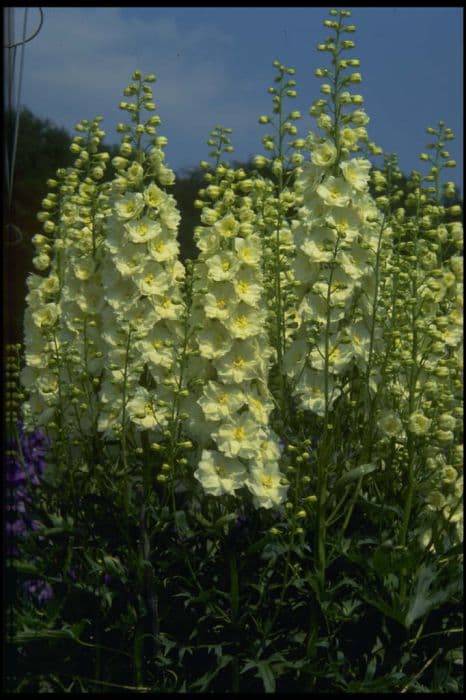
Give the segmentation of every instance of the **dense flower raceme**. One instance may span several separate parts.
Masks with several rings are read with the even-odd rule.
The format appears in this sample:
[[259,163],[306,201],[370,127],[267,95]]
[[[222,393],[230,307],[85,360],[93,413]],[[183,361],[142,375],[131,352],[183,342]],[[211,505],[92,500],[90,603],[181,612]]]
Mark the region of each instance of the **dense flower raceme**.
[[[196,275],[193,291],[193,321],[200,330],[196,338],[199,355],[204,364],[205,381],[197,401],[202,411],[205,428],[197,431],[197,421],[191,421],[192,436],[199,440],[199,432],[206,438],[200,441],[201,455],[195,474],[206,492],[216,495],[235,493],[245,485],[252,494],[256,507],[270,507],[279,505],[285,499],[287,488],[279,469],[279,439],[269,425],[269,416],[274,406],[268,386],[268,370],[273,352],[267,333],[267,309],[263,288],[261,239],[255,233],[255,215],[249,193],[253,187],[243,170],[231,170],[220,164],[215,169],[214,179],[205,192],[210,204],[203,207],[201,218],[203,225],[196,230],[197,245],[200,251],[196,266]],[[220,136],[221,130],[219,126],[212,136]]]
[[113,162],[118,172],[112,183],[111,214],[106,223],[105,253],[101,272],[105,306],[102,312],[103,336],[106,347],[106,366],[100,394],[99,430],[106,436],[121,436],[127,422],[131,422],[137,432],[148,431],[151,438],[156,439],[167,426],[175,398],[174,377],[177,371],[178,348],[182,331],[180,320],[184,303],[181,284],[185,276],[185,268],[178,259],[179,249],[177,234],[180,216],[173,196],[166,193],[164,186],[173,183],[174,173],[165,166],[163,148],[167,140],[160,136],[152,139],[149,152],[145,153],[140,144],[143,133],[154,134],[158,117],[150,116],[144,124],[139,124],[142,108],[153,110],[152,95],[149,83],[137,73],[133,77],[135,81],[124,93],[135,96],[135,103],[123,103],[119,106],[130,112],[135,126],[122,125],[123,138],[119,155]]
[[[364,376],[375,345],[380,353],[380,340],[373,332],[376,313],[374,302],[378,280],[376,270],[382,237],[390,236],[390,229],[384,225],[383,216],[368,192],[370,162],[363,158],[350,158],[337,162],[337,148],[332,141],[311,135],[308,141],[312,147],[311,158],[301,168],[295,185],[303,197],[293,229],[296,252],[294,261],[299,329],[285,357],[286,372],[294,382],[303,407],[323,416],[328,412],[342,391],[342,385],[338,378],[355,365]],[[370,388],[375,391],[377,377],[373,367],[368,378]]]
[[[426,508],[424,522],[419,529],[420,540],[426,545],[431,536],[430,517],[441,511],[446,521],[455,523],[458,536],[462,539],[462,511],[461,502],[463,486],[461,430],[463,410],[462,406],[463,290],[463,262],[459,254],[462,244],[457,234],[461,225],[456,222],[447,225],[449,212],[440,202],[438,186],[422,187],[419,173],[414,172],[408,184],[409,192],[394,211],[392,218],[395,243],[392,261],[385,271],[386,282],[383,302],[387,311],[384,331],[388,350],[385,361],[386,386],[384,393],[384,405],[379,408],[379,427],[382,440],[396,440],[396,464],[407,464],[418,482],[418,493]],[[382,199],[387,177],[387,172],[377,175]],[[440,144],[449,132],[440,125],[437,135]],[[429,174],[425,180],[432,182]]]
[[[378,379],[373,360],[373,353],[382,348],[374,330],[377,311],[378,266],[382,247],[382,238],[389,239],[390,232],[368,191],[368,183],[371,164],[366,158],[351,155],[361,150],[359,143],[369,141],[365,126],[369,120],[361,108],[362,98],[343,89],[353,83],[352,74],[344,77],[344,70],[360,63],[356,59],[339,60],[340,53],[350,47],[340,36],[347,30],[343,19],[349,14],[341,11],[339,20],[330,22],[337,35],[323,46],[332,55],[332,69],[318,69],[315,75],[328,79],[322,92],[330,97],[315,102],[310,110],[325,136],[310,133],[303,143],[310,151],[310,158],[306,162],[300,152],[294,187],[296,213],[291,220],[293,257],[291,269],[297,330],[289,335],[292,340],[286,348],[283,364],[288,380],[302,407],[321,416],[327,416],[346,383],[344,376],[355,365],[374,393]],[[353,109],[348,113],[344,112],[345,106]],[[378,149],[371,143],[374,152]]]
[[101,224],[105,214],[105,188],[100,183],[109,154],[98,151],[104,132],[99,129],[100,117],[92,122],[84,121],[76,126],[77,135],[70,149],[79,154],[73,167],[57,171],[57,180],[49,180],[49,186],[59,192],[51,192],[43,201],[44,210],[37,215],[50,239],[39,233],[33,238],[39,252],[34,261],[37,268],[48,275],[31,274],[28,279],[27,309],[25,316],[25,342],[26,366],[22,374],[22,384],[28,391],[28,399],[23,409],[27,426],[46,426],[52,436],[58,428],[66,432],[69,442],[75,441],[91,434],[94,422],[96,397],[94,386],[102,369],[102,344],[99,326],[102,299],[98,269],[102,244]]

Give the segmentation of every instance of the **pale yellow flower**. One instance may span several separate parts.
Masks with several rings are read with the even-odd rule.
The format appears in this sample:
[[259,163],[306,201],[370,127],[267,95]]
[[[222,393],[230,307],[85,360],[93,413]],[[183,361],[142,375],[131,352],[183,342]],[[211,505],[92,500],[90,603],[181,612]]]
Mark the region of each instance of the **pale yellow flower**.
[[403,426],[401,421],[398,415],[392,411],[387,411],[378,419],[378,425],[381,431],[386,435],[390,437],[399,437],[403,435]]
[[220,238],[230,238],[235,237],[239,229],[239,223],[232,214],[228,214],[215,222],[213,227],[215,232],[219,235]]
[[282,476],[276,462],[268,462],[250,469],[250,475],[246,483],[249,490],[252,494],[255,507],[268,509],[279,506],[285,501],[288,488],[288,486],[282,484]]
[[208,279],[214,281],[226,281],[233,280],[239,267],[238,259],[231,252],[225,251],[211,257],[206,260],[206,264],[208,269],[207,274]]
[[265,438],[265,434],[263,430],[255,421],[251,419],[248,413],[243,413],[234,415],[228,420],[220,425],[218,430],[212,434],[217,443],[219,450],[229,457],[242,457],[246,459],[254,457],[256,453],[261,440]]
[[408,430],[414,434],[419,436],[424,435],[429,431],[432,421],[424,415],[422,411],[419,410],[412,413],[409,417]]
[[203,395],[197,400],[208,420],[215,421],[224,420],[238,411],[245,403],[246,397],[243,391],[236,386],[230,386],[218,383],[210,380],[204,387]]
[[230,458],[216,451],[203,449],[201,457],[197,468],[193,474],[201,484],[205,492],[216,496],[220,496],[224,494],[232,494],[244,485],[247,475],[246,467],[237,459]]
[[260,240],[257,238],[250,237],[246,239],[236,237],[234,241],[234,247],[239,261],[246,265],[256,266],[260,262],[261,256]]
[[215,359],[222,358],[232,347],[233,340],[228,332],[222,324],[216,320],[210,320],[206,325],[204,329],[199,333],[198,338],[199,349],[202,357],[209,359]]
[[155,221],[147,216],[145,216],[140,219],[129,222],[125,224],[125,228],[129,240],[134,243],[145,243],[159,236],[161,232],[161,226],[159,222]]
[[332,165],[336,162],[337,154],[337,150],[335,146],[332,142],[327,140],[319,144],[315,145],[312,151],[311,159],[313,164],[320,167],[328,167]]
[[216,365],[218,375],[221,380],[228,383],[240,383],[251,380],[264,375],[266,367],[265,363],[270,355],[265,348],[260,346],[255,340],[248,339],[246,340],[235,340],[229,351],[221,358]]
[[330,175],[319,185],[318,185],[316,190],[318,195],[320,196],[324,203],[330,206],[344,207],[349,203],[351,195],[351,189],[347,182],[342,178],[336,178]]
[[355,158],[350,160],[341,162],[340,164],[340,168],[346,181],[358,191],[363,191],[367,190],[369,177],[369,173],[371,168],[371,163],[367,160],[363,158]]
[[129,193],[117,199],[114,205],[116,213],[120,219],[125,220],[133,219],[139,216],[144,207],[144,199],[141,193]]

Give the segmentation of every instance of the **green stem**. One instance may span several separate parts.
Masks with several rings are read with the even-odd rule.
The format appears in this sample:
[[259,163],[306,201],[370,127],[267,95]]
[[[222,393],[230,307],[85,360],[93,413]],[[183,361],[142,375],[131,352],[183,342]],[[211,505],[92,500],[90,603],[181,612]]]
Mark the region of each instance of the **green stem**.
[[[239,607],[239,580],[237,562],[235,554],[231,553],[229,557],[230,579],[230,595],[231,617],[231,623],[233,634],[236,637],[238,627],[237,622]],[[240,692],[239,654],[240,649],[236,651],[232,665],[232,692]]]
[[127,452],[126,429],[125,425],[126,421],[127,386],[128,370],[129,351],[131,335],[131,331],[129,329],[127,336],[126,350],[125,355],[123,379],[123,394],[122,411],[121,428],[122,432],[121,439],[121,443],[122,457],[124,469],[123,482],[123,497],[126,520],[128,520],[129,512],[129,490],[128,475]]

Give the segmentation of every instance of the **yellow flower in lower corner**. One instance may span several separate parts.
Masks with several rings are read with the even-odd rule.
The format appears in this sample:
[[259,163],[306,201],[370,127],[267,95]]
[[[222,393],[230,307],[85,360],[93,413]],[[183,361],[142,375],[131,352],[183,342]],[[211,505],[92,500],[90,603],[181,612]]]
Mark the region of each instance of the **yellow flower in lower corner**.
[[261,465],[259,464],[250,469],[250,475],[246,482],[246,485],[253,496],[254,504],[256,508],[270,508],[279,506],[285,501],[288,488],[288,486],[282,484],[282,475],[279,470],[277,462],[267,462]]
[[217,496],[224,494],[231,494],[244,485],[247,474],[246,469],[242,463],[237,459],[229,458],[219,452],[212,450],[203,450],[198,467],[194,473],[194,475],[201,484],[205,492]]

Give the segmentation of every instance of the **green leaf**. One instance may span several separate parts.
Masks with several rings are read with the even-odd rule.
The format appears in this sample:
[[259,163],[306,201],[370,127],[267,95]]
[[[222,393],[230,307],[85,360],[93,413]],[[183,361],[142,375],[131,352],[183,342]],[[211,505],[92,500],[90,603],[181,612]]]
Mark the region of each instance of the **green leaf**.
[[17,632],[13,637],[12,642],[18,644],[27,643],[27,642],[44,639],[75,639],[72,629],[65,629],[59,630],[44,629],[38,630],[25,630],[21,632]]
[[451,594],[457,590],[459,582],[455,582],[434,593],[430,592],[431,585],[435,578],[435,571],[429,566],[423,565],[420,569],[414,594],[410,600],[407,612],[404,621],[405,626],[409,628],[415,620],[421,617],[441,603],[445,602],[449,598]]
[[252,668],[257,668],[256,676],[261,678],[264,686],[265,692],[275,692],[275,687],[276,687],[274,674],[270,666],[270,659],[265,660],[250,660],[245,664],[241,670],[241,673],[244,673]]
[[213,679],[217,676],[220,671],[224,668],[233,660],[233,656],[229,655],[225,655],[219,660],[218,665],[214,670],[209,672],[205,674],[191,685],[200,693],[204,692],[208,687]]
[[258,672],[263,682],[264,688],[266,693],[271,693],[275,692],[275,687],[276,687],[274,674],[270,666],[268,661],[258,661],[257,664]]
[[367,463],[354,468],[343,474],[337,482],[334,488],[337,488],[349,482],[360,478],[376,470],[377,469],[377,465],[373,463]]

